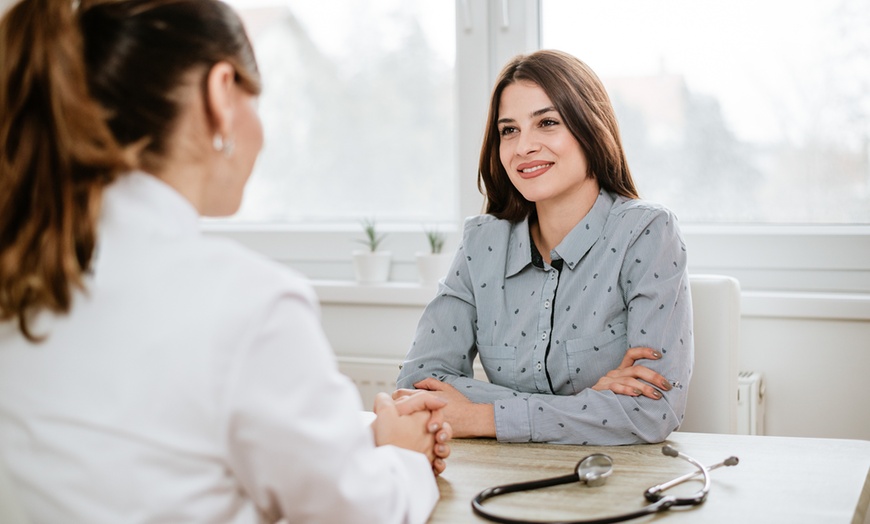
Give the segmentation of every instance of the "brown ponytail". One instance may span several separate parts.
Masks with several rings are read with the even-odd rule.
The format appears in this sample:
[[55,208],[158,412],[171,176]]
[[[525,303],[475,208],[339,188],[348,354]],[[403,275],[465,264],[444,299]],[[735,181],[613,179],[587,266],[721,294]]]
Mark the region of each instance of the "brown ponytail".
[[89,93],[81,35],[69,0],[23,0],[9,10],[0,23],[0,320],[17,320],[21,332],[31,341],[40,339],[32,330],[33,315],[45,309],[60,313],[69,311],[75,289],[83,289],[83,274],[89,266],[94,248],[96,223],[101,191],[121,171],[129,167],[106,122],[105,112]]
[[96,222],[103,188],[133,164],[145,170],[158,169],[166,154],[181,107],[176,92],[194,72],[204,75],[214,64],[226,60],[236,69],[236,83],[252,94],[259,94],[261,85],[254,54],[240,18],[227,4],[214,0],[79,0],[76,12],[72,0],[22,0],[0,20],[0,320],[16,320],[22,333],[31,341],[40,339],[32,330],[33,317],[40,311],[69,312],[74,291],[84,289],[83,274],[89,268],[96,240]]

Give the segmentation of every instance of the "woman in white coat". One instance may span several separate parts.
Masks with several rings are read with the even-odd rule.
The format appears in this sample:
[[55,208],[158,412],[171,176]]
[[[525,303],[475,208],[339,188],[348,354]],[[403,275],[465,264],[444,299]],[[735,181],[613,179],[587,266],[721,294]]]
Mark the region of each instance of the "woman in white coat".
[[427,393],[402,402],[379,396],[371,429],[360,422],[361,401],[352,383],[340,373],[319,324],[316,298],[302,277],[230,242],[201,235],[197,218],[235,213],[263,140],[255,102],[261,86],[252,50],[238,17],[225,4],[212,0],[55,1],[22,0],[0,21],[0,319],[0,463],[5,463],[24,508],[34,522],[274,522],[425,522],[439,497],[434,477],[443,470],[451,431],[440,413],[444,403]]

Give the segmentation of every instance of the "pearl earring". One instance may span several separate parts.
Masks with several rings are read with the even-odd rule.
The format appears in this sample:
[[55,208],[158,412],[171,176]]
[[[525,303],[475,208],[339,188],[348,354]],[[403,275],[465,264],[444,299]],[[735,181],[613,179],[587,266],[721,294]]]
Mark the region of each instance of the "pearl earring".
[[220,133],[216,133],[213,138],[213,147],[216,152],[222,152],[224,156],[228,158],[232,155],[234,148],[234,143],[233,139],[229,137],[225,138]]

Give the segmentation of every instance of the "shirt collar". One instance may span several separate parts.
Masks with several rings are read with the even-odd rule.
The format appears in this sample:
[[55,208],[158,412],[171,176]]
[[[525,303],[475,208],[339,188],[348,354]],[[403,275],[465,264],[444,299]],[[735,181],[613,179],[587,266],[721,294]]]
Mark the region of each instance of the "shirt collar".
[[103,219],[115,223],[122,223],[125,227],[148,231],[153,235],[172,237],[186,236],[199,233],[199,216],[194,206],[173,188],[155,176],[139,171],[135,171],[122,175],[105,189],[103,203]]
[[606,191],[601,190],[592,208],[587,214],[569,233],[554,250],[559,257],[563,259],[566,266],[572,270],[593,246],[603,234],[605,225],[609,214],[614,202],[614,197]]
[[[593,206],[587,214],[569,233],[554,250],[557,258],[561,258],[569,269],[573,269],[597,241],[602,236],[607,219],[615,200],[613,196],[602,189]],[[509,277],[518,273],[532,262],[531,247],[528,216],[525,219],[512,225],[509,243],[505,276]]]
[[529,229],[529,219],[527,217],[521,221],[513,224],[511,228],[509,239],[505,277],[510,277],[518,273],[532,262],[531,257],[531,241]]

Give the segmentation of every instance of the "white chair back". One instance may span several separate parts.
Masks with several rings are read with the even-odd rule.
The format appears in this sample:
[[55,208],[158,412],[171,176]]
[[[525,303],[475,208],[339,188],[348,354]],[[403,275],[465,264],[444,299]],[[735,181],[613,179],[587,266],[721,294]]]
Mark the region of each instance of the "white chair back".
[[739,281],[731,277],[716,275],[689,275],[693,306],[694,338],[695,357],[693,373],[688,393],[688,403],[684,419],[679,430],[689,432],[734,434],[737,430],[738,363],[739,347],[740,293]]

